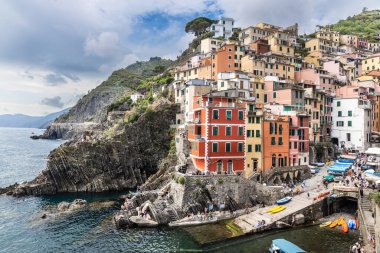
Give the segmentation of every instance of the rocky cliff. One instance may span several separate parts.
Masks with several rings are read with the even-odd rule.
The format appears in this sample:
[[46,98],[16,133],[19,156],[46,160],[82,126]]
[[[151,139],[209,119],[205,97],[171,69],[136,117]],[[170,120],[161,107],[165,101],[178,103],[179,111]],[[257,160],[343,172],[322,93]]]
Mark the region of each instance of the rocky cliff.
[[98,86],[80,99],[77,104],[66,113],[57,118],[51,126],[49,126],[44,134],[40,136],[33,136],[33,138],[54,139],[60,138],[65,139],[69,139],[76,138],[81,135],[85,131],[92,131],[93,125],[89,124],[90,123],[102,126],[106,121],[109,110],[109,106],[119,100],[128,96],[136,91],[136,88],[148,78],[161,73],[174,63],[173,61],[160,58],[161,57],[153,57],[148,61],[142,61],[132,64],[125,68],[114,71],[107,80],[103,82]]
[[163,98],[144,112],[135,122],[127,124],[123,122],[111,128],[99,139],[89,139],[85,141],[68,141],[50,153],[47,166],[33,181],[9,187],[5,189],[0,189],[0,193],[15,195],[34,195],[51,194],[67,192],[97,192],[132,189],[141,184],[151,175],[156,172],[161,161],[168,155],[173,137],[170,125],[174,123],[178,107]]

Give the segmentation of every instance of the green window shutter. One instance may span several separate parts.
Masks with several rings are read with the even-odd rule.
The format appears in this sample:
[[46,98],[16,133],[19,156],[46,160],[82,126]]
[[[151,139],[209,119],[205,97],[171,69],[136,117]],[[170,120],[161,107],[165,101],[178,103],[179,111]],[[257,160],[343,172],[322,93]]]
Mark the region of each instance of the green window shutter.
[[232,120],[232,111],[228,110],[226,112],[226,119],[228,120]]
[[337,107],[340,107],[341,106],[341,102],[339,101],[337,101]]
[[231,136],[231,127],[226,127],[226,136]]
[[279,137],[279,145],[283,145],[282,137]]
[[275,137],[271,137],[271,145],[275,145],[277,143],[275,141]]
[[214,126],[213,129],[213,136],[218,136],[218,127]]
[[338,111],[338,117],[342,117],[342,111]]
[[238,143],[238,152],[243,152],[243,143]]
[[243,116],[244,118],[243,113],[244,115],[243,111],[239,111],[238,114],[239,116],[239,120],[243,120]]
[[352,121],[348,121],[348,126],[351,127],[352,127]]
[[226,152],[231,152],[231,143],[226,143]]
[[256,130],[256,137],[260,137],[260,130]]
[[238,134],[239,136],[243,136],[243,132],[244,128],[243,127],[239,127],[238,130]]
[[252,152],[252,145],[248,145],[248,152]]
[[217,110],[213,110],[213,119],[218,119],[219,117],[219,111]]
[[212,148],[213,152],[218,152],[218,143],[213,143],[212,145],[214,145],[212,147],[214,148]]
[[280,125],[279,126],[279,134],[282,134],[282,130],[283,130],[282,124]]
[[260,117],[256,117],[256,123],[259,124],[260,122]]
[[352,111],[348,111],[348,116],[352,116]]

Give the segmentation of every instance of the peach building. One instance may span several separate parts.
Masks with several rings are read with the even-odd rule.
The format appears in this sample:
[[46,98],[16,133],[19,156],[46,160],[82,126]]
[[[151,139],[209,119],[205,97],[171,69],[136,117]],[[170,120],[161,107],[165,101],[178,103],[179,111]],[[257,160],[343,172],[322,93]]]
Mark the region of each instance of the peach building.
[[263,164],[262,171],[266,172],[273,168],[288,166],[289,152],[289,116],[281,116],[275,115],[264,111],[262,130],[263,156]]
[[241,59],[244,55],[245,51],[244,46],[240,45],[230,44],[225,44],[227,45],[222,45],[220,49],[218,49],[216,53],[212,54],[212,74],[211,78],[215,80],[219,79],[218,78],[218,73],[223,72],[232,72],[241,70]]

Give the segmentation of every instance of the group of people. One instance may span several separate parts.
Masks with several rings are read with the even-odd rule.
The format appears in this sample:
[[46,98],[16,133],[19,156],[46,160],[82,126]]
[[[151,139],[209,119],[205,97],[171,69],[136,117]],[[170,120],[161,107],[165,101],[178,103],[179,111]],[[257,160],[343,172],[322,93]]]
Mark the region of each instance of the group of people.
[[265,220],[260,220],[262,221],[258,221],[256,227],[259,228],[265,226],[266,224]]
[[364,252],[364,247],[361,242],[356,242],[351,248],[351,249],[350,253],[364,253],[365,251]]

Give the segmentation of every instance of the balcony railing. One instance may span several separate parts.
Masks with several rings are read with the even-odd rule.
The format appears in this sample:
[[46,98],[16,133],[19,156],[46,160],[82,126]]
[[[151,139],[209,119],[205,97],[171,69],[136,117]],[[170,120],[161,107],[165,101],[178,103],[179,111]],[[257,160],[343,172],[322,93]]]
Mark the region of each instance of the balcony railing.
[[245,104],[241,103],[225,102],[212,103],[206,102],[207,103],[202,103],[201,107],[217,107],[234,108],[245,108]]

